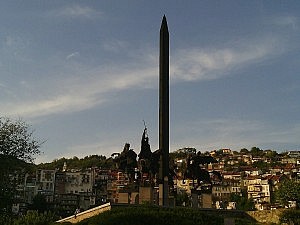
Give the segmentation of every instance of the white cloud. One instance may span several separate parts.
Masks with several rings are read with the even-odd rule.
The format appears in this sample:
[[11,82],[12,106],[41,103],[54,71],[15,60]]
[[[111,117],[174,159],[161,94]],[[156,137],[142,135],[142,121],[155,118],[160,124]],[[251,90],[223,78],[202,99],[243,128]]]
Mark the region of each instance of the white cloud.
[[72,58],[79,57],[80,55],[80,53],[78,52],[74,52],[72,53],[68,55],[67,55],[66,59],[68,60]]
[[240,44],[236,44],[237,46],[220,49],[204,49],[196,48],[181,50],[175,53],[174,59],[171,59],[171,74],[175,80],[176,79],[191,81],[196,80],[205,80],[216,79],[228,75],[228,73],[235,69],[244,67],[254,63],[268,59],[278,53],[279,45],[277,40],[273,38],[266,38],[268,39],[256,42],[251,42]]
[[[19,96],[19,101],[9,102],[0,104],[2,110],[4,114],[31,118],[60,113],[67,113],[85,110],[102,104],[108,101],[111,93],[123,91],[130,89],[149,88],[157,88],[158,70],[157,57],[153,57],[153,49],[147,53],[137,54],[139,58],[129,59],[133,61],[116,65],[102,65],[95,68],[91,68],[87,65],[73,64],[71,69],[69,68],[61,74],[52,77],[48,75],[49,80],[41,81],[44,84],[32,84],[29,86],[38,88],[41,93],[27,96],[23,94]],[[269,58],[277,54],[275,46],[276,40],[270,38],[268,42],[262,41],[254,44],[242,45],[235,47],[213,50],[196,48],[175,51],[174,58],[171,57],[171,80],[178,82],[182,80],[190,81],[193,80],[199,80],[216,79],[228,75],[232,70],[246,66]],[[79,52],[75,52],[67,56],[68,59],[78,56]],[[30,87],[25,90],[31,93]]]
[[117,53],[121,50],[126,49],[127,46],[128,48],[128,43],[124,41],[115,39],[108,41],[103,43],[102,45],[104,50],[115,53]]
[[75,18],[85,18],[89,19],[103,15],[102,14],[102,12],[100,12],[88,6],[84,6],[76,4],[72,5],[70,5],[56,10],[49,13],[51,14],[51,15],[60,17]]
[[297,30],[298,26],[298,18],[294,16],[290,15],[285,16],[275,17],[271,19],[271,23],[272,23],[277,26],[284,27],[288,27],[294,29],[292,30]]
[[40,90],[44,93],[40,93],[37,97],[33,96],[29,99],[22,99],[21,95],[19,101],[3,103],[1,104],[2,112],[7,115],[31,118],[59,113],[67,113],[85,110],[104,103],[111,92],[118,92],[132,88],[147,87],[153,87],[156,83],[154,79],[157,75],[157,70],[149,67],[130,70],[121,67],[113,69],[99,68],[91,70],[83,70],[72,76],[72,78],[65,78],[61,77],[61,80],[48,82],[47,81],[42,85],[46,88],[40,87]]
[[20,60],[24,61],[29,60],[22,57],[18,57],[18,56],[22,56],[28,49],[28,47],[30,43],[31,42],[24,37],[23,37],[16,35],[7,35],[3,41],[2,46],[3,46],[1,54],[1,60],[6,60],[7,57],[12,56],[14,60],[16,57]]

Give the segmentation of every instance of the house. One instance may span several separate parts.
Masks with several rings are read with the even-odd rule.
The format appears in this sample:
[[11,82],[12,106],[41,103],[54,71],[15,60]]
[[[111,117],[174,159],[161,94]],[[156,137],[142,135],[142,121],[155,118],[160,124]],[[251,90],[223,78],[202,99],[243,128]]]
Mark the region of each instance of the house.
[[282,158],[281,159],[281,163],[284,164],[297,164],[297,158],[295,157],[284,157]]
[[224,179],[235,180],[240,180],[241,178],[241,173],[239,172],[223,172],[222,175]]
[[280,183],[284,182],[284,181],[289,179],[288,176],[284,175],[285,174],[282,174],[278,175],[269,175],[264,178],[267,179],[269,184],[270,184],[270,189],[271,195],[275,193],[276,190],[278,190]]
[[36,171],[36,178],[37,194],[41,194],[45,196],[47,202],[49,203],[53,202],[54,198],[55,179],[55,176],[56,170],[50,170],[40,169]]
[[292,151],[288,151],[287,154],[289,157],[294,158],[300,158],[300,151],[296,150]]
[[213,185],[212,188],[212,195],[214,202],[219,201],[223,202],[226,201],[230,201],[230,198],[232,194],[236,194],[240,196],[241,192],[240,180],[232,179],[223,179],[223,181],[219,184]]
[[271,201],[270,186],[268,180],[269,179],[265,179],[258,176],[249,176],[243,180],[243,185],[246,190],[247,190],[248,198],[252,198],[255,204],[263,203],[270,203]]

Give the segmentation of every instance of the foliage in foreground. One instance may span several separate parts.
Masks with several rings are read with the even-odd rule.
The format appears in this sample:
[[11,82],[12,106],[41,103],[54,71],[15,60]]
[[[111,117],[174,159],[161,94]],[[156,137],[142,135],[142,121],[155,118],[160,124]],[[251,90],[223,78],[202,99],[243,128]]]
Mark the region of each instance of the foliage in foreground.
[[294,224],[296,225],[297,224],[299,225],[300,223],[300,210],[287,210],[283,212],[280,218],[280,221],[281,223]]
[[21,120],[20,119],[15,121],[8,118],[0,117],[0,210],[4,211],[12,206],[14,196],[18,195],[17,185],[24,182],[24,178],[26,173],[30,173],[34,167],[33,162],[34,156],[40,154],[40,148],[43,142],[36,139],[33,134],[33,131],[29,125]]
[[[219,225],[224,224],[223,218],[216,213],[208,214],[205,212],[190,208],[166,208],[146,206],[140,207],[120,207],[114,208],[110,211],[105,212],[89,219],[88,219],[76,224],[81,225],[113,225],[117,224],[128,225],[178,225]],[[239,219],[237,224],[255,224],[250,221],[245,219]]]
[[26,215],[16,218],[12,218],[11,216],[3,214],[0,214],[0,224],[3,225],[52,225],[53,223],[56,219],[53,213],[44,213],[40,214],[36,211],[28,211]]
[[299,207],[300,199],[300,182],[296,180],[290,179],[292,180],[286,180],[280,185],[278,190],[276,194],[278,199],[285,205],[289,204],[288,203],[288,201],[296,201],[298,204]]

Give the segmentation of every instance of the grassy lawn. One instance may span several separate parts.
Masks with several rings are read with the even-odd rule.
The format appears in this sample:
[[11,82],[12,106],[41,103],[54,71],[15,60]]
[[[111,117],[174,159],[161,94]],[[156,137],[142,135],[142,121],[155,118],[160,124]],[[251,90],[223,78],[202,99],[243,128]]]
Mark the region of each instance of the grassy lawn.
[[[224,221],[223,216],[222,218],[216,210],[214,213],[207,213],[196,209],[188,208],[167,208],[148,206],[128,207],[113,207],[111,211],[105,212],[96,216],[77,223],[79,225],[146,225],[223,225]],[[257,224],[249,219],[244,218],[236,219],[236,225]]]

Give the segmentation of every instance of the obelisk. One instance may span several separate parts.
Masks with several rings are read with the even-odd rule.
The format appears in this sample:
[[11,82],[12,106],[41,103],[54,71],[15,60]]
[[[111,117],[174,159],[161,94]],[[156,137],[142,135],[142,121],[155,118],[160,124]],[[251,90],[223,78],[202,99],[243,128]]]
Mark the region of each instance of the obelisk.
[[168,198],[169,200],[169,189],[168,185],[169,165],[169,34],[167,22],[165,15],[164,14],[162,21],[160,31],[160,44],[159,67],[159,148],[161,152],[159,177],[161,182],[159,186],[159,205],[165,206],[169,206]]

